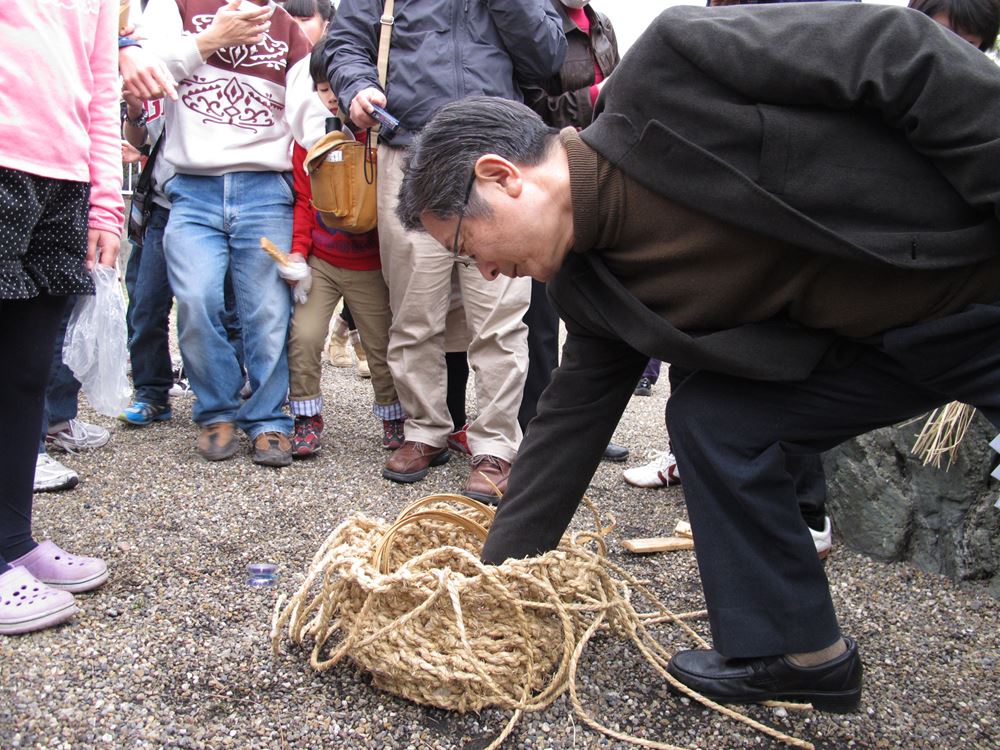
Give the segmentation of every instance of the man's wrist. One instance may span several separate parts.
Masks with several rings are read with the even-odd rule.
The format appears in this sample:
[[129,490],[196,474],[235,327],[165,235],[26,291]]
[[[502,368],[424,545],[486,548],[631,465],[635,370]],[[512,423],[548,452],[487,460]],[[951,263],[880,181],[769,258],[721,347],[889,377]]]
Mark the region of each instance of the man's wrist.
[[147,123],[148,113],[144,107],[139,112],[137,116],[133,117],[127,109],[125,119],[125,123],[136,128],[145,127]]
[[220,46],[217,42],[211,27],[195,35],[195,42],[199,53],[203,62],[207,61],[209,57],[219,50]]

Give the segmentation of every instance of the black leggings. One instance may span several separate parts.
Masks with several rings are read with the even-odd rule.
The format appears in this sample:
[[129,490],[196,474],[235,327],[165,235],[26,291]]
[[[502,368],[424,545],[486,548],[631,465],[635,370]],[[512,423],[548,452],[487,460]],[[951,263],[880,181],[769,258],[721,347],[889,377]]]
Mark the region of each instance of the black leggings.
[[0,412],[3,416],[4,428],[0,433],[0,574],[7,569],[6,562],[27,553],[35,546],[31,533],[31,516],[34,472],[45,396],[55,339],[68,297],[43,294],[33,298],[22,300],[0,300]]

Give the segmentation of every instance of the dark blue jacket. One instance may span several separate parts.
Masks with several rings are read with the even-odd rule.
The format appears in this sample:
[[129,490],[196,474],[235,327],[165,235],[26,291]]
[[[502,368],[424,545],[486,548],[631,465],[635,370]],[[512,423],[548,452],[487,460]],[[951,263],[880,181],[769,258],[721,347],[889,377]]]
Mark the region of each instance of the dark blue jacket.
[[[522,101],[517,81],[542,81],[558,73],[567,47],[560,17],[546,3],[536,0],[396,0],[386,88],[387,110],[401,121],[402,132],[393,141],[393,145],[408,145],[414,132],[422,128],[440,106],[473,95],[491,95]],[[371,86],[379,87],[376,63],[383,0],[342,0],[326,41],[330,84],[345,111],[358,91]]]

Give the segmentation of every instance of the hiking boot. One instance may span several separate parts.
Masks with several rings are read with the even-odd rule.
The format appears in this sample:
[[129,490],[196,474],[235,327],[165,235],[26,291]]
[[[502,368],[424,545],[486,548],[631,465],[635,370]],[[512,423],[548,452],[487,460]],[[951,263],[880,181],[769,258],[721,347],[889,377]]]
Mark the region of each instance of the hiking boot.
[[145,426],[157,422],[169,421],[172,417],[172,410],[169,404],[152,404],[140,401],[136,401],[118,416],[118,420],[124,423],[137,426]]
[[42,452],[37,455],[33,491],[37,493],[70,489],[78,484],[79,478],[76,472],[70,469],[51,457],[46,453]]
[[283,433],[275,431],[267,431],[261,433],[254,438],[252,460],[256,464],[275,467],[283,467],[292,464],[292,444],[288,436]]
[[296,458],[308,457],[316,453],[321,447],[321,438],[324,427],[324,422],[322,416],[318,414],[311,416],[295,416],[294,430],[291,440],[291,446],[292,456]]
[[471,451],[468,444],[467,433],[470,424],[467,421],[460,429],[455,431],[450,434],[447,440],[448,447],[453,451],[460,454],[471,455]]
[[473,457],[469,478],[461,494],[485,503],[497,504],[507,488],[508,480],[511,467],[511,463],[495,456],[481,454]]
[[103,427],[85,422],[74,418],[60,425],[56,425],[54,429],[50,429],[45,438],[46,445],[58,448],[66,452],[95,449],[103,446],[110,441],[110,432]]
[[395,450],[386,463],[382,472],[384,478],[401,483],[412,483],[423,479],[429,471],[429,467],[442,465],[449,460],[450,454],[447,447],[437,447],[415,441],[405,440],[401,447]]
[[202,426],[196,446],[197,452],[207,461],[219,461],[231,458],[239,448],[239,439],[233,422],[218,422]]
[[384,448],[394,450],[400,448],[405,441],[404,426],[405,419],[395,419],[391,420],[382,420],[383,430],[382,444]]
[[38,631],[65,622],[79,611],[72,594],[49,587],[32,575],[26,568],[17,566],[0,575],[0,634],[9,635]]
[[77,593],[93,590],[102,585],[109,577],[106,563],[98,558],[71,555],[48,539],[38,544],[34,549],[9,563],[11,567],[22,567],[38,580],[52,588]]

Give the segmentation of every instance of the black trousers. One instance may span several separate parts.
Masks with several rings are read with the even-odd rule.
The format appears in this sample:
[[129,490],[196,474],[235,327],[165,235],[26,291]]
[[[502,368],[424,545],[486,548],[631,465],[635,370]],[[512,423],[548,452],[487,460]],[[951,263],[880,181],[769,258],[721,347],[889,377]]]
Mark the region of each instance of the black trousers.
[[788,470],[785,457],[818,454],[854,436],[913,417],[955,399],[973,405],[995,425],[1000,426],[1000,304],[974,305],[962,312],[935,321],[891,330],[861,347],[857,357],[843,369],[815,372],[803,382],[759,382],[702,371],[690,375],[670,397],[668,424],[683,481],[715,648],[727,657],[746,657],[818,650],[834,642],[840,633],[826,578],[798,506],[794,480]]
[[34,546],[31,535],[31,514],[33,495],[33,482],[46,388],[51,367],[54,342],[68,297],[43,294],[29,299],[0,300],[0,351],[5,355],[0,358],[0,412],[3,416],[4,428],[0,433],[0,573],[5,568],[5,562],[25,554]]
[[559,317],[549,301],[547,295],[545,283],[532,279],[531,297],[529,307],[522,320],[528,327],[528,368],[518,420],[522,430],[526,430],[528,423],[535,417],[539,398],[551,380],[552,371],[558,366],[558,351]]
[[[818,531],[822,531],[825,525],[827,490],[825,473],[820,455],[787,455],[786,460],[786,467],[793,480],[800,511],[808,526]],[[668,380],[671,390],[671,395],[677,391],[683,382],[691,375],[692,371],[670,365],[668,369]],[[667,408],[668,414],[673,402],[669,399]],[[672,439],[670,452],[674,452]]]

